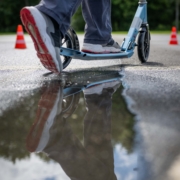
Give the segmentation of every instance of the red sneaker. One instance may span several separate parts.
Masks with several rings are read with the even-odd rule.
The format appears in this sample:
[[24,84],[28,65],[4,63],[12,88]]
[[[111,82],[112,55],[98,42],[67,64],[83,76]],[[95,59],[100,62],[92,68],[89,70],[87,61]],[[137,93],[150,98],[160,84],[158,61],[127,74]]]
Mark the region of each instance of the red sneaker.
[[52,19],[48,16],[38,10],[37,8],[33,7],[24,7],[20,12],[21,19],[23,24],[30,35],[34,43],[35,48],[37,52],[37,55],[44,67],[51,71],[55,73],[60,73],[62,70],[62,63],[60,58],[60,54],[61,34],[59,29],[59,25]]

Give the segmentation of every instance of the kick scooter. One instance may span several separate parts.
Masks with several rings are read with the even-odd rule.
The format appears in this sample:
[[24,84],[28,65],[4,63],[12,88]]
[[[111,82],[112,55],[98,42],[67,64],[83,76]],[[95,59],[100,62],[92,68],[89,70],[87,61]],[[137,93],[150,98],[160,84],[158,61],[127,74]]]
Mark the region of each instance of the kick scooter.
[[[65,36],[63,41],[62,42],[62,46],[60,49],[60,53],[62,61],[63,67],[63,69],[67,67],[71,61],[72,59],[91,60],[99,60],[125,58],[129,58],[134,54],[134,50],[137,45],[137,49],[138,57],[141,63],[143,63],[147,61],[149,56],[150,46],[150,37],[149,26],[147,20],[147,1],[145,0],[139,0],[139,5],[136,12],[126,38],[123,41],[121,45],[121,51],[120,53],[100,54],[96,54],[86,53],[79,51],[79,41],[75,31],[71,28],[68,31]],[[136,40],[137,38],[137,42],[136,44]]]

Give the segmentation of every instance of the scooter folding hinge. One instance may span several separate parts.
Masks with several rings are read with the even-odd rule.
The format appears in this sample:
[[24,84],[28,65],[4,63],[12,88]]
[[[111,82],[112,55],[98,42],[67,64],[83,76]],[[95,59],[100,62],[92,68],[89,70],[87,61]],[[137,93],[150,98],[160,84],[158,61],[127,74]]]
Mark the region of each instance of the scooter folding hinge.
[[139,4],[146,4],[148,2],[145,0],[139,0]]

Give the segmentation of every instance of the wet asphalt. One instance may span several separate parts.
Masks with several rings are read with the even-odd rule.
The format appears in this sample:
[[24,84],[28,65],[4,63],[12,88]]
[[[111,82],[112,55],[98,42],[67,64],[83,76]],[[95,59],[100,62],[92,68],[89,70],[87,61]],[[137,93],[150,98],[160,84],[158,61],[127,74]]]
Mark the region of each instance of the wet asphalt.
[[[3,167],[0,171],[0,176],[2,180],[21,179],[69,179],[73,177],[85,180],[92,176],[93,179],[142,180],[180,180],[179,170],[180,164],[180,145],[179,140],[180,130],[180,45],[169,45],[170,35],[156,35],[152,34],[150,56],[147,63],[140,64],[136,52],[131,59],[95,61],[90,62],[78,60],[73,60],[60,76],[51,73],[43,67],[36,56],[30,36],[25,35],[27,49],[23,50],[14,49],[16,35],[0,36],[0,117],[1,121],[0,142],[1,149],[0,158],[0,163]],[[48,110],[51,118],[39,117],[43,109]],[[115,35],[114,39],[121,42],[125,35]],[[49,128],[46,132],[43,124],[37,125],[42,120]],[[79,35],[81,45],[83,37]],[[45,152],[50,158],[43,154],[38,152]],[[47,146],[41,144],[46,141]],[[40,131],[36,130],[39,125]],[[56,130],[56,127],[63,127]],[[60,163],[60,167],[55,165]]]

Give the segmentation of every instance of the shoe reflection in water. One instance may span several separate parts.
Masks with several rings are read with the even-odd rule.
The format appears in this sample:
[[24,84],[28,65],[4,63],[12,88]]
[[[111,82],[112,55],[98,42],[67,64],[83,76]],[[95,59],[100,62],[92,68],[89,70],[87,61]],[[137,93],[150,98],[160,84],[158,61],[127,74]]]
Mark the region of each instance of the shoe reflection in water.
[[115,180],[117,179],[114,172],[114,168],[113,149],[111,143],[111,100],[113,94],[119,86],[119,80],[93,86],[84,90],[87,112],[84,121],[84,146],[72,131],[71,127],[66,120],[66,116],[62,107],[63,99],[63,89],[58,83],[54,83],[46,87],[42,96],[39,102],[36,119],[27,137],[27,147],[30,152],[44,152],[52,159],[59,163],[67,175],[73,180]]

